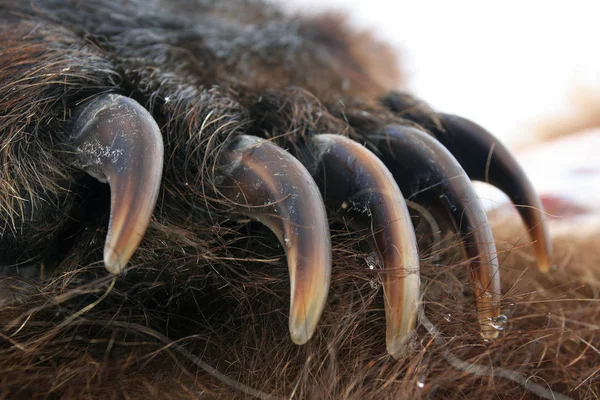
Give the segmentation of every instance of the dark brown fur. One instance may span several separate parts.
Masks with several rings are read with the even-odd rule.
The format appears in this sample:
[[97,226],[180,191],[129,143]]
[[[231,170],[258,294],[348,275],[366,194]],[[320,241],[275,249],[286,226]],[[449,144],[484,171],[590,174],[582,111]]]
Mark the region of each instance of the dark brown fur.
[[[366,35],[353,33],[337,18],[305,19],[288,17],[255,1],[202,1],[129,2],[52,0],[33,4],[2,0],[0,4],[0,218],[0,268],[15,276],[3,279],[0,318],[0,398],[204,398],[249,396],[247,387],[278,397],[311,398],[520,398],[534,396],[526,388],[492,372],[482,376],[450,366],[448,353],[472,365],[508,369],[542,386],[573,397],[592,399],[599,397],[600,272],[593,240],[600,230],[593,226],[589,239],[571,240],[569,234],[554,235],[559,273],[546,276],[536,272],[531,248],[515,243],[524,235],[515,214],[503,219],[503,229],[497,234],[504,278],[503,304],[510,323],[497,341],[482,342],[462,260],[422,249],[425,314],[442,334],[436,337],[422,325],[404,360],[396,361],[386,354],[380,271],[368,269],[360,233],[350,233],[342,226],[332,225],[333,271],[330,296],[316,334],[306,346],[292,345],[287,333],[288,279],[283,249],[264,227],[231,218],[227,202],[212,189],[215,158],[227,137],[244,133],[273,138],[293,153],[306,137],[320,133],[341,133],[362,141],[363,133],[375,131],[390,123],[420,123],[427,129],[437,129],[435,116],[428,108],[405,94],[387,94],[400,80],[391,51]],[[100,261],[109,209],[108,188],[73,168],[64,142],[72,109],[95,94],[113,92],[133,97],[152,112],[165,138],[165,174],[154,218],[125,275],[109,277]],[[218,372],[239,383],[224,382]]]

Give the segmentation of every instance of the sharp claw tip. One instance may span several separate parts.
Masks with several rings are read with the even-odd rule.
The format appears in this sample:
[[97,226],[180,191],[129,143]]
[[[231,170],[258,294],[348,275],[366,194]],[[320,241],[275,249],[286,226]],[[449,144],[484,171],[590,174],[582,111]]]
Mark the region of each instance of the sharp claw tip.
[[416,331],[412,330],[408,335],[400,335],[393,338],[387,341],[386,346],[387,351],[394,359],[399,360],[403,358],[407,354],[411,348],[412,339],[416,337]]
[[538,265],[539,266],[539,270],[544,273],[550,273],[554,272],[558,270],[558,266],[555,264],[551,262],[543,262]]
[[494,317],[490,317],[480,320],[480,326],[481,328],[480,333],[483,339],[488,340],[497,339],[501,331],[505,329],[507,322],[507,318],[504,314],[500,314]]
[[290,327],[290,333],[291,339],[294,343],[298,345],[302,345],[306,344],[312,335],[312,332],[307,332],[307,330],[304,326],[294,327]]
[[116,263],[112,264],[105,261],[105,267],[107,270],[109,272],[115,275],[119,274],[123,269],[123,266],[118,263]]
[[483,339],[487,340],[491,340],[496,339],[499,337],[499,331],[497,330],[487,329],[482,329],[481,331],[481,335]]
[[[321,311],[316,312],[315,311],[297,312],[291,311],[289,322],[289,330],[292,342],[298,345],[302,345],[306,343],[310,340],[314,333],[318,324],[318,320],[320,319]],[[319,308],[322,310],[322,307]]]
[[115,252],[111,251],[105,251],[104,260],[105,268],[111,273],[116,275],[120,273],[123,269],[126,264]]

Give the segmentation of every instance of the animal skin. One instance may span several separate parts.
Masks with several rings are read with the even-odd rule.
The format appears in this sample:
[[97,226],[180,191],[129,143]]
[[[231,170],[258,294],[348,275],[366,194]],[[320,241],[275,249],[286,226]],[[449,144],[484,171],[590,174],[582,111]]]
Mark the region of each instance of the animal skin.
[[[600,398],[600,268],[596,246],[599,224],[581,209],[560,220],[547,213],[508,151],[481,128],[459,118],[438,113],[408,93],[395,91],[403,84],[393,51],[367,34],[353,31],[338,17],[291,17],[257,0],[80,1],[76,0],[0,1],[0,315],[0,398],[127,398],[342,398],[445,399]],[[503,206],[485,216],[466,177],[489,181],[507,191],[519,208]],[[106,134],[114,147],[93,147]]]

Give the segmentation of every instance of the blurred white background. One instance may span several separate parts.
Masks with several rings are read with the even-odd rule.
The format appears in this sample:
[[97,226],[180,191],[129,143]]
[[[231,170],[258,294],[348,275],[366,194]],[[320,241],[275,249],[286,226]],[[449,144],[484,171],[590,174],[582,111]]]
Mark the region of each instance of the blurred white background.
[[417,0],[273,0],[284,5],[290,12],[315,13],[326,11],[341,11],[347,15],[353,26],[371,31],[395,47],[406,70],[410,89],[437,109],[466,116],[485,126],[509,145],[516,145],[526,140],[531,124],[552,115],[568,113],[572,103],[570,96],[579,87],[595,87],[600,93],[600,1],[553,2],[549,1],[518,1],[492,2],[459,0],[449,1]]

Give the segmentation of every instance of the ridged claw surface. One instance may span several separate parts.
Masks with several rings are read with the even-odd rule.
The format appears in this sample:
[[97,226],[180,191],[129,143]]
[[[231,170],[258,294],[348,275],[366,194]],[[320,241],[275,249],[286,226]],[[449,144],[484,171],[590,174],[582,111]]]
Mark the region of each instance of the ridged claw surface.
[[384,295],[387,326],[386,331],[387,350],[393,356],[400,356],[415,328],[420,297],[419,260],[415,234],[405,201],[394,179],[388,170],[374,154],[361,145],[345,137],[338,135],[322,134],[314,137],[313,142],[316,159],[313,168],[313,174],[321,189],[327,206],[338,211],[338,215],[353,229],[370,231],[370,241],[381,262],[384,273]]
[[313,334],[324,307],[329,289],[331,270],[331,246],[328,222],[323,202],[318,188],[310,174],[302,164],[283,149],[268,141],[251,136],[243,135],[236,138],[222,155],[223,165],[219,172],[222,180],[218,185],[219,191],[235,204],[236,211],[260,221],[275,233],[285,250],[290,274],[291,296],[289,327],[292,340],[298,344],[305,344]]
[[99,180],[110,184],[111,192],[111,215],[104,250],[104,262],[108,271],[117,274],[123,269],[137,248],[145,233],[156,204],[162,173],[164,148],[159,128],[150,113],[134,100],[115,94],[108,94],[97,97],[76,109],[70,138],[77,160],[75,164]]
[[445,129],[445,133],[438,133],[436,138],[445,145],[461,164],[471,179],[490,183],[506,193],[511,200],[516,206],[530,233],[540,270],[549,271],[553,268],[551,242],[542,204],[531,183],[509,150],[484,128],[464,118],[452,115],[441,114],[440,119]]
[[404,126],[391,126],[386,129],[386,134],[369,136],[369,140],[381,151],[381,158],[393,175],[405,196],[410,197],[415,195],[416,201],[441,211],[438,215],[445,215],[464,242],[464,251],[469,261],[471,285],[476,297],[477,306],[483,336],[490,338],[496,337],[498,333],[495,322],[500,315],[500,299],[501,293],[498,264],[495,245],[488,219],[469,178],[459,163],[446,148],[430,135],[418,129]]

